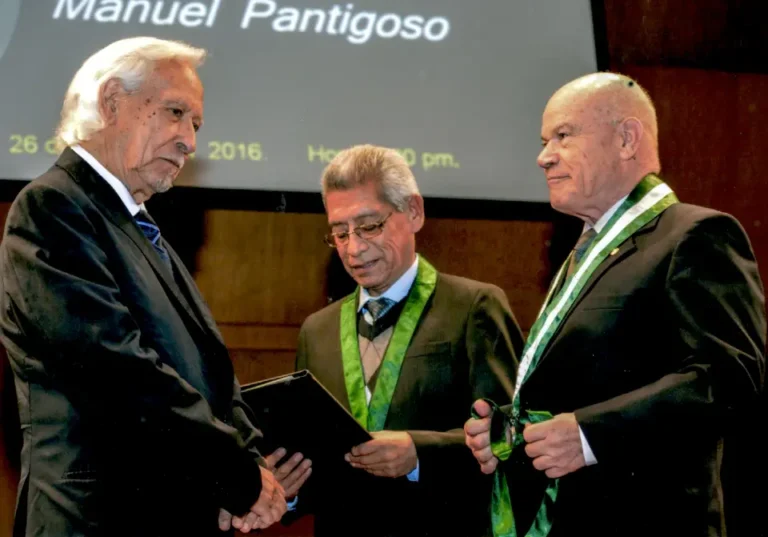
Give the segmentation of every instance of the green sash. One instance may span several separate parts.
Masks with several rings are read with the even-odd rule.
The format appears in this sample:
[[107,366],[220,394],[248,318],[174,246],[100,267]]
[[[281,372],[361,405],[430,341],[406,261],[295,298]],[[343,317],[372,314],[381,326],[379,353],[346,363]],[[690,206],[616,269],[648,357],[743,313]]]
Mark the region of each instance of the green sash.
[[357,330],[357,306],[359,298],[359,289],[345,298],[341,306],[340,327],[342,362],[346,387],[352,413],[356,420],[369,431],[379,431],[383,429],[405,355],[417,325],[426,305],[436,286],[437,271],[420,255],[416,279],[412,286],[403,309],[394,328],[393,334],[380,367],[380,371],[369,407],[366,400],[364,379]]
[[[617,247],[670,206],[679,201],[671,189],[655,175],[649,174],[637,185],[597,236],[559,292],[555,293],[570,261],[570,255],[561,267],[551,285],[544,303],[529,334],[517,376],[517,381],[512,404],[511,426],[517,431],[522,431],[526,423],[538,423],[553,418],[549,412],[521,409],[520,390],[537,366],[544,351],[552,337],[568,314],[583,288],[597,268]],[[506,476],[500,465],[495,472],[492,499],[492,521],[494,537],[517,537],[515,523]],[[557,497],[558,479],[550,479],[542,502],[530,529],[525,533],[525,537],[545,537],[551,529],[553,507]],[[523,434],[514,434],[511,447],[506,441],[503,431],[504,427],[497,427],[492,433],[492,451],[501,461],[507,459],[513,450],[524,444]],[[490,401],[494,415],[502,415],[497,406]]]

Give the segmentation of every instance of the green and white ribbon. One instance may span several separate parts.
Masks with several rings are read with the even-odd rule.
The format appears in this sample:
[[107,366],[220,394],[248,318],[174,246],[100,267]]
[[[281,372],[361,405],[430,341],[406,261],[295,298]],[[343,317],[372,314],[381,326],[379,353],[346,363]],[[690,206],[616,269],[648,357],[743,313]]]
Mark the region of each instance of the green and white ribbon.
[[[537,364],[542,352],[578,297],[582,289],[596,269],[610,254],[614,250],[638,230],[662,213],[665,209],[678,201],[671,188],[653,174],[644,178],[635,188],[597,236],[569,279],[565,283],[561,291],[550,304],[545,304],[529,334],[528,341],[518,373],[514,399],[519,408],[519,391]],[[559,278],[570,260],[570,256],[560,269]],[[556,280],[552,288],[556,288]]]
[[404,358],[414,333],[428,301],[434,291],[437,280],[437,271],[420,255],[416,277],[397,322],[380,367],[379,375],[369,405],[366,398],[364,377],[361,359],[357,329],[357,305],[359,297],[359,289],[345,298],[341,306],[340,323],[340,331],[342,362],[346,387],[352,414],[358,422],[370,432],[383,430],[387,415],[398,380]]
[[[512,425],[516,431],[522,431],[525,424],[542,422],[553,417],[549,412],[521,408],[520,391],[538,364],[545,349],[599,265],[610,256],[612,251],[678,200],[673,191],[657,176],[649,174],[637,185],[597,236],[571,275],[564,283],[559,293],[555,293],[570,261],[570,255],[561,267],[550,288],[536,321],[530,331],[518,372],[516,385],[512,403]],[[492,522],[494,537],[518,537],[506,477],[500,466],[496,471],[494,490],[492,498]],[[552,525],[552,511],[557,495],[558,479],[550,479],[542,502],[531,528],[525,533],[525,537],[546,537]],[[513,434],[511,447],[504,449],[499,447],[499,439],[493,439],[492,450],[505,458],[509,457],[511,451],[524,443],[522,434]]]

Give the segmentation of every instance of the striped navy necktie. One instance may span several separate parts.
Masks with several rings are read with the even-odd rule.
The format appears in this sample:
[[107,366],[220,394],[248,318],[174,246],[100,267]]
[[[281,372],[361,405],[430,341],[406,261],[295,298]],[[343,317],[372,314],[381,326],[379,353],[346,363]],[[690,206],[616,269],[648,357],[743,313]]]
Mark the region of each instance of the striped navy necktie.
[[169,254],[163,243],[159,227],[147,212],[141,209],[134,217],[137,224],[140,229],[150,242],[168,268],[172,271],[172,266]]

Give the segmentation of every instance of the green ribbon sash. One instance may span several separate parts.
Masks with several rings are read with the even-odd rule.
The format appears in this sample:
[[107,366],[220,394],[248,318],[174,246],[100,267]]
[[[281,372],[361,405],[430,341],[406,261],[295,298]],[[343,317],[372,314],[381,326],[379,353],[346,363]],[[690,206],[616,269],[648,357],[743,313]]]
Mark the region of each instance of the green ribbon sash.
[[359,423],[369,431],[379,431],[383,429],[386,422],[387,415],[398,380],[404,357],[425,307],[435,288],[437,280],[437,271],[420,255],[418,266],[417,275],[395,327],[380,367],[380,371],[369,406],[366,400],[364,380],[357,329],[357,307],[360,289],[345,298],[341,306],[340,323],[340,331],[342,362],[346,387],[352,414]]
[[[526,423],[538,423],[553,418],[549,412],[521,409],[520,390],[537,366],[545,349],[556,331],[567,316],[579,295],[599,265],[621,244],[678,200],[673,191],[657,176],[649,173],[632,191],[597,236],[559,292],[555,293],[570,261],[570,255],[564,262],[553,281],[537,318],[529,333],[518,374],[512,405],[512,417],[496,418],[501,412],[495,404],[491,403],[494,419],[509,420],[508,425],[514,428],[511,447],[506,441],[502,427],[492,428],[492,451],[500,460],[506,460],[514,450],[524,443],[523,435],[516,433],[522,431]],[[499,465],[495,473],[492,500],[492,521],[494,537],[518,537],[505,473]],[[530,529],[525,533],[525,537],[546,537],[552,526],[552,509],[557,498],[558,479],[550,479],[542,502]]]
[[[511,499],[505,473],[498,468],[494,473],[491,508],[491,518],[494,537],[517,537],[514,515],[511,506]],[[523,435],[515,435],[511,446],[506,439],[507,424],[511,426],[510,421],[493,401],[485,399],[492,409],[491,448],[493,455],[501,461],[507,460],[515,449],[524,443]],[[544,536],[549,533],[552,523],[550,514],[554,506],[559,483],[558,479],[550,479],[542,501],[531,528],[525,536]],[[544,411],[527,411],[520,420],[520,424],[523,428],[526,423],[540,423],[553,417],[551,413]],[[475,418],[479,418],[473,407],[471,415]]]

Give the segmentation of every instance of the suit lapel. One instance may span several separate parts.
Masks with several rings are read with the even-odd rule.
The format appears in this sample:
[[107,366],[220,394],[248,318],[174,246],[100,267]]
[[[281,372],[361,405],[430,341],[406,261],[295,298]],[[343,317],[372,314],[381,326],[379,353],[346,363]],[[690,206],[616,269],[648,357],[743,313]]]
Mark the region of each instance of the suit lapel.
[[413,359],[411,356],[412,349],[422,346],[421,339],[421,332],[426,320],[431,314],[435,296],[440,291],[442,277],[440,272],[438,272],[435,290],[429,298],[419,319],[412,337],[406,350],[397,384],[393,392],[387,417],[385,424],[385,429],[389,424],[391,417],[397,412],[402,412],[410,406],[407,403],[412,394],[407,391],[410,382],[404,382],[404,375],[406,367],[406,363]]
[[337,398],[347,411],[352,412],[348,393],[345,382],[343,360],[340,339],[341,305],[343,298],[336,305],[330,316],[330,326],[325,322],[321,326],[319,341],[324,342],[320,345],[313,345],[312,354],[317,353],[323,366],[322,374],[326,380],[326,386],[333,394],[342,394]]
[[[185,312],[189,318],[201,331],[206,332],[198,316],[194,314],[189,304],[181,292],[173,277],[151,244],[138,227],[119,196],[106,181],[97,174],[93,168],[68,147],[55,164],[66,171],[84,190],[107,218],[123,231],[143,254],[158,277],[167,293],[174,303],[178,310]],[[174,254],[173,261],[177,267],[181,266],[178,257]],[[179,269],[179,273],[186,272]]]
[[536,371],[540,369],[541,363],[545,361],[548,355],[548,350],[558,339],[563,328],[567,323],[569,318],[576,311],[580,304],[605,274],[609,270],[620,262],[630,257],[638,250],[637,243],[637,237],[650,232],[656,227],[659,218],[658,216],[627,239],[608,256],[595,270],[587,281],[555,332],[549,340],[543,351],[539,365],[531,372],[531,376],[535,375]]
[[195,311],[188,309],[189,314],[199,319],[204,323],[208,330],[222,346],[226,346],[222,336],[213,318],[207,305],[203,302],[202,297],[196,289],[196,285],[190,274],[184,267],[183,263],[171,246],[165,241],[164,245],[167,249],[172,260],[173,265],[177,268],[177,273],[187,291],[186,295],[189,299],[189,303]]
[[607,271],[618,263],[634,253],[637,249],[634,235],[625,240],[620,246],[613,250],[609,256],[598,266],[582,288],[577,298],[560,326],[564,324],[565,321],[578,306],[580,303]]

